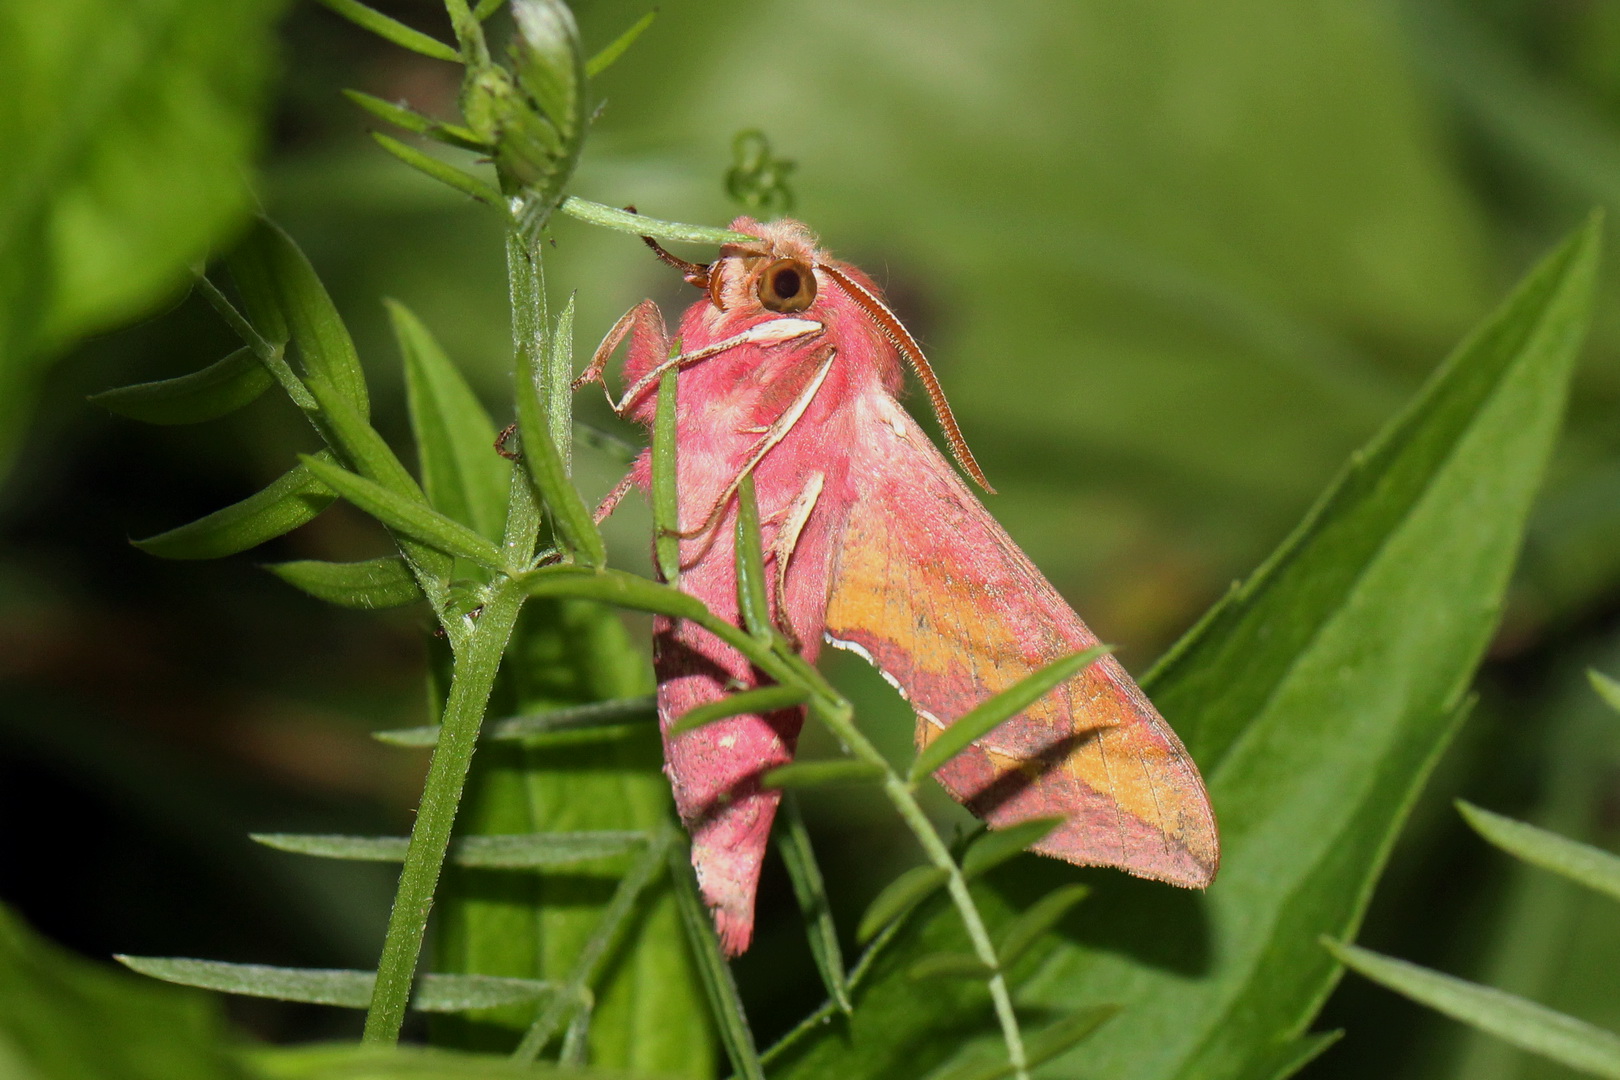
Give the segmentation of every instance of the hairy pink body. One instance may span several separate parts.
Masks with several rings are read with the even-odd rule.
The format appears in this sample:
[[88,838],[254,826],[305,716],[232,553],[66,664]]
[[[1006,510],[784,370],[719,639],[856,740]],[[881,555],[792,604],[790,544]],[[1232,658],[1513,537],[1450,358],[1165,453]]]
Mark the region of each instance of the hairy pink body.
[[[725,248],[705,279],[710,295],[687,309],[677,336],[684,354],[700,353],[751,331],[809,325],[789,338],[733,344],[681,367],[677,413],[678,483],[682,530],[704,530],[680,542],[681,588],[730,621],[738,621],[734,565],[735,482],[753,460],[772,606],[812,662],[825,639],[863,654],[906,694],[918,713],[918,740],[925,742],[972,706],[1054,659],[1095,644],[1097,640],[1010,540],[895,399],[903,384],[899,349],[911,344],[859,270],[828,258],[802,224],[737,219],[732,228],[761,238],[758,247]],[[950,792],[996,826],[1056,813],[1070,819],[1038,849],[1076,862],[1113,865],[1183,885],[1206,885],[1218,859],[1213,822],[1198,774],[1173,734],[1116,661],[1106,657],[951,761],[937,776]],[[658,619],[654,652],[667,763],[679,814],[692,834],[695,871],[727,952],[740,953],[751,939],[755,892],[779,795],[759,788],[761,774],[792,760],[804,710],[737,716],[670,738],[668,728],[689,710],[762,682],[740,654],[693,624]],[[667,342],[654,308],[637,309],[625,373],[629,386],[643,383],[666,358]],[[763,307],[760,275],[783,260],[815,273],[813,301],[803,308]],[[657,402],[652,383],[624,411],[650,425]],[[631,473],[639,487],[650,484],[645,454]],[[945,410],[941,421],[954,439],[955,425]]]

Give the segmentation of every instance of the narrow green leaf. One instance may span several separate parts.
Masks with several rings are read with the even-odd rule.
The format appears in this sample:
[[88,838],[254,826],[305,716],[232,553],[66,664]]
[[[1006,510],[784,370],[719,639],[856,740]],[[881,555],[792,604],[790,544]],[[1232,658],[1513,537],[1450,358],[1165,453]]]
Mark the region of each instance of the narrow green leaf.
[[385,302],[405,366],[407,400],[416,442],[423,489],[431,506],[493,540],[502,536],[511,471],[510,465],[495,452],[496,427],[463,376],[420,320],[404,305],[392,300]]
[[[457,865],[471,867],[522,869],[563,866],[621,854],[645,845],[648,838],[646,832],[625,830],[580,832],[464,836],[452,842],[449,858]],[[278,850],[318,857],[353,861],[402,862],[408,845],[408,837],[374,837],[304,834],[252,834],[253,841]]]
[[475,18],[481,21],[485,21],[500,9],[505,0],[480,0],[473,12]]
[[970,953],[933,953],[925,956],[913,962],[907,972],[911,979],[919,981],[941,978],[957,978],[974,979],[982,981],[994,974],[994,970]]
[[444,0],[444,5],[459,43],[461,58],[475,68],[489,65],[490,58],[482,27],[465,0]]
[[564,1036],[563,1059],[582,1052],[590,1018],[592,987],[610,954],[610,949],[623,933],[639,898],[665,863],[675,835],[675,826],[666,822],[654,835],[644,835],[645,848],[616,886],[612,900],[605,907],[574,961],[568,980],[563,985],[566,997],[553,1001],[535,1021],[512,1056],[515,1060],[533,1063],[562,1025],[570,1002],[582,1003]]
[[1290,1037],[1263,1052],[1253,1060],[1250,1070],[1240,1080],[1288,1080],[1344,1036],[1343,1029],[1310,1034],[1296,1038]]
[[[456,1051],[442,1047],[406,1044],[387,1046],[335,1042],[276,1046],[252,1043],[234,1049],[247,1064],[253,1080],[538,1080],[550,1080],[562,1074],[569,1080],[626,1080],[624,1072],[570,1067],[566,1070],[539,1070],[493,1054]],[[243,1080],[240,1071],[232,1071],[229,1080]],[[440,1016],[438,1020],[463,1018]]]
[[761,786],[767,790],[811,787],[857,783],[869,783],[881,781],[885,775],[883,767],[874,763],[851,760],[796,762],[770,770],[761,778]]
[[1575,841],[1546,830],[1487,811],[1462,800],[1457,800],[1457,807],[1469,824],[1486,840],[1510,854],[1530,864],[1550,871],[1616,899],[1620,899],[1620,857],[1591,845]]
[[122,416],[158,425],[174,425],[198,423],[228,415],[257,399],[275,380],[249,347],[242,347],[204,369],[184,376],[112,389],[90,396],[88,400]]
[[297,407],[306,411],[314,408],[313,400],[301,380],[288,363],[285,354],[287,332],[278,310],[274,314],[278,321],[276,341],[272,341],[258,331],[206,275],[198,274],[194,278],[196,288],[232,330],[244,343]]
[[685,845],[671,845],[669,864],[682,921],[711,1005],[711,1011],[736,1074],[746,1080],[764,1080],[765,1075],[731,971],[698,888]]
[[784,796],[777,821],[777,843],[803,917],[810,950],[830,999],[846,1015],[853,1010],[842,954],[823,879],[796,796],[791,790]]
[[367,386],[351,336],[308,259],[286,233],[271,222],[261,219],[226,261],[254,325],[272,343],[289,340],[298,350],[306,374],[326,379],[363,419],[370,413]]
[[978,705],[941,731],[918,755],[907,775],[914,782],[929,775],[971,744],[1004,722],[1032,705],[1094,661],[1112,650],[1109,646],[1099,645],[1055,661]]
[[559,209],[564,213],[591,224],[640,236],[651,236],[663,240],[680,241],[709,245],[721,245],[735,243],[757,243],[759,238],[722,229],[684,224],[657,219],[571,196],[560,204]]
[[560,450],[551,435],[551,418],[547,403],[549,385],[541,382],[542,372],[529,348],[520,349],[516,389],[518,420],[523,463],[546,505],[550,508],[563,538],[588,567],[602,567],[606,561],[605,545],[589,509],[568,476]]
[[[1024,1007],[1068,1010],[1107,1002],[1124,1006],[1120,1015],[1086,1044],[1071,1070],[1114,1080],[1178,1080],[1241,1076],[1275,1060],[1278,1046],[1306,1029],[1337,977],[1338,965],[1311,942],[1312,930],[1344,936],[1358,923],[1394,838],[1429,772],[1457,728],[1475,667],[1492,636],[1529,513],[1566,404],[1570,372],[1585,331],[1601,234],[1595,221],[1554,252],[1441,368],[1412,405],[1372,442],[1259,572],[1199,624],[1144,683],[1148,693],[1187,741],[1220,815],[1222,859],[1218,884],[1203,895],[1181,894],[1119,875],[1099,875],[1083,940],[1056,940],[1018,996]],[[773,1080],[866,1079],[887,1074],[867,1068],[915,1054],[916,1035],[947,1022],[931,1000],[918,1001],[914,985],[880,964],[872,984],[855,983],[856,1010],[848,1032],[809,1024],[773,1053]],[[955,913],[931,904],[929,918],[949,927]]]
[[595,78],[621,57],[641,34],[653,23],[658,13],[656,8],[641,17],[616,39],[589,59],[585,69],[588,78]]
[[532,572],[523,579],[523,586],[530,597],[552,596],[591,600],[622,607],[680,618],[708,619],[707,608],[698,600],[677,590],[625,572],[612,570],[597,571],[576,567],[549,567]]
[[768,642],[776,636],[765,577],[762,536],[752,473],[744,476],[737,489],[738,509],[735,530],[736,581],[738,605],[743,624],[757,639]]
[[415,480],[380,435],[357,410],[323,378],[313,375],[307,382],[335,448],[347,460],[355,473],[404,498],[426,505],[425,497]]
[[369,560],[343,563],[309,560],[270,564],[264,567],[286,582],[319,599],[344,607],[373,610],[402,606],[423,599],[424,595],[403,558],[393,556]]
[[491,148],[480,140],[470,129],[434,120],[402,105],[396,104],[357,90],[346,89],[341,92],[358,106],[386,122],[443,143],[478,153],[488,153]]
[[734,693],[714,702],[693,708],[677,720],[669,729],[670,736],[682,734],[724,719],[750,713],[763,714],[803,704],[808,700],[809,693],[798,687],[772,685]]
[[[1033,1068],[1075,1047],[1119,1011],[1117,1006],[1105,1005],[1081,1010],[1035,1033],[1027,1042],[1026,1050],[1029,1066]],[[971,1060],[959,1066],[931,1076],[928,1080],[1001,1080],[1014,1074],[1014,1068],[1004,1060]]]
[[1526,999],[1324,937],[1322,944],[1343,964],[1375,982],[1417,1002],[1528,1051],[1578,1071],[1610,1080],[1620,1080],[1620,1036],[1542,1006]]
[[[230,963],[183,958],[142,957],[119,955],[114,958],[134,971],[163,981],[231,994],[360,1009],[369,1003],[375,978],[371,971],[293,968]],[[542,999],[554,993],[553,985],[539,981],[475,975],[427,975],[420,977],[411,1004],[417,1011],[456,1012]]]
[[[494,741],[517,741],[552,732],[657,721],[657,697],[650,694],[641,696],[550,710],[537,714],[507,718],[484,725],[482,738]],[[418,727],[373,732],[373,737],[382,742],[402,747],[426,747],[436,744],[440,730],[437,724]]]
[[478,201],[504,212],[508,210],[505,199],[495,187],[478,177],[389,136],[378,132],[373,132],[372,137],[380,146],[406,164],[432,178]]
[[367,30],[401,47],[425,56],[457,64],[462,62],[462,56],[452,47],[404,24],[355,0],[318,0],[327,8]]
[[[428,521],[423,515],[432,513],[419,486],[380,435],[357,410],[318,375],[312,375],[305,382],[319,410],[319,426],[329,441],[353,467],[358,476],[394,497],[398,510],[411,512],[419,525]],[[453,571],[453,551],[448,553],[433,542],[424,540],[408,528],[400,528],[403,535],[396,538],[402,553],[427,588],[436,607],[443,604],[443,589]],[[386,524],[393,525],[388,519],[374,512]]]
[[330,462],[303,455],[303,463],[318,480],[360,509],[375,517],[386,526],[446,554],[463,556],[492,569],[500,569],[502,565],[501,551],[496,545],[459,523],[434,511],[424,503],[399,494]]
[[1092,891],[1085,885],[1066,885],[1052,890],[1031,905],[1015,919],[1003,934],[997,953],[1000,964],[1005,968],[1016,964],[1041,936],[1053,928],[1070,910]]
[[1047,836],[1067,820],[1059,816],[1031,819],[1006,828],[985,832],[969,845],[960,862],[964,875],[970,879],[983,874],[995,866],[1024,851]]
[[[152,555],[172,559],[214,559],[241,552],[282,535],[312,520],[337,497],[301,463],[254,495],[190,523],[142,540],[131,541],[134,546]],[[323,451],[315,458],[330,465],[330,455]]]
[[870,904],[858,923],[856,939],[863,943],[870,941],[884,928],[897,920],[946,883],[950,874],[939,866],[917,866],[906,871],[889,883]]
[[1620,711],[1620,682],[1592,668],[1588,674],[1593,687],[1602,698],[1616,711]]
[[[654,554],[660,580],[673,586],[678,586],[680,573],[679,501],[677,483],[678,469],[677,416],[678,371],[672,367],[660,379],[652,437],[651,467],[651,486],[654,532]],[[672,351],[679,351],[678,343],[672,346]]]
[[545,361],[540,377],[546,381],[545,401],[550,435],[558,448],[565,474],[572,476],[573,402],[573,348],[576,296],[571,293],[558,317],[546,344]]

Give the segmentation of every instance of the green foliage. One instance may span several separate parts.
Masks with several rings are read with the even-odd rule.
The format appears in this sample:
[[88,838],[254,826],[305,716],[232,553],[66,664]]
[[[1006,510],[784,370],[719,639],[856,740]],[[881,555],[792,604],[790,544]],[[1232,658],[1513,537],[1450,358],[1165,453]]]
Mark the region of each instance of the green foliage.
[[721,245],[731,243],[747,243],[758,239],[749,235],[721,229],[683,224],[650,217],[626,210],[620,210],[574,196],[569,196],[558,207],[563,213],[587,223],[639,236],[651,236],[657,239],[708,245]]
[[1585,1074],[1607,1078],[1620,1078],[1620,1037],[1522,998],[1349,945],[1328,941],[1323,942],[1331,953],[1349,968],[1418,1002],[1508,1042]]
[[622,1075],[573,1066],[550,1068],[517,1063],[498,1058],[418,1047],[389,1047],[357,1046],[350,1044],[252,1050],[244,1055],[251,1076],[265,1080],[526,1080],[556,1078],[570,1080],[622,1080]]
[[[1345,965],[1377,983],[1514,1046],[1585,1074],[1610,1078],[1620,1077],[1620,1036],[1517,995],[1450,976],[1348,944],[1324,939],[1324,946]],[[1620,856],[1458,801],[1458,809],[1480,836],[1525,863],[1620,900]],[[1611,681],[1591,671],[1594,689],[1619,712],[1620,706],[1608,692]]]
[[1110,651],[1111,647],[1099,645],[1054,661],[980,704],[954,722],[937,736],[919,753],[907,777],[915,782],[931,774],[977,739],[986,735],[1006,720],[1023,711],[1093,662]]
[[261,337],[275,346],[290,342],[296,349],[306,378],[328,382],[337,396],[363,420],[369,415],[369,396],[352,337],[307,258],[286,233],[273,224],[261,219],[228,259],[231,276],[241,294],[249,323]]
[[1050,817],[1031,819],[1003,829],[985,832],[973,840],[964,852],[961,861],[964,875],[970,878],[977,877],[1043,839],[1064,822],[1062,818]]
[[[678,587],[680,574],[680,523],[676,480],[678,473],[678,452],[676,418],[678,395],[678,367],[671,367],[660,379],[650,451],[650,483],[654,530],[654,561],[660,580]],[[679,342],[671,345],[671,357],[679,354]]]
[[669,729],[670,735],[678,735],[730,717],[751,713],[761,714],[802,705],[809,699],[807,693],[798,687],[784,686],[766,686],[731,694],[724,698],[692,709],[677,720]]
[[284,5],[278,0],[247,0],[220,11],[204,0],[164,0],[135,6],[111,0],[68,0],[46,5],[6,5],[0,23],[0,154],[9,163],[0,173],[0,464],[8,460],[23,426],[44,361],[85,335],[119,324],[148,310],[183,284],[189,265],[236,230],[248,206],[247,166],[260,144],[263,101],[274,41],[270,28]]
[[334,12],[394,44],[426,56],[455,63],[462,59],[457,50],[431,37],[413,29],[355,0],[319,0]]
[[0,996],[7,1004],[0,1012],[0,1073],[32,1080],[229,1080],[237,1075],[228,1057],[222,1019],[211,1003],[202,997],[92,965],[38,939],[9,911],[0,907]]
[[678,845],[670,869],[683,926],[692,945],[712,1013],[736,1075],[747,1080],[764,1080],[764,1069],[730,969],[699,891],[689,858],[683,858],[684,852]]
[[[649,723],[657,720],[655,695],[645,695],[546,710],[530,715],[512,717],[490,722],[485,727],[484,738],[494,740],[518,741],[541,734],[631,723]],[[440,731],[436,724],[417,728],[374,732],[373,737],[395,746],[433,746]]]
[[389,556],[376,559],[347,563],[305,560],[275,564],[266,567],[279,578],[313,596],[339,606],[363,609],[383,609],[405,605],[425,598],[403,557]]
[[304,467],[320,482],[360,509],[373,516],[403,537],[427,548],[412,547],[406,555],[407,560],[416,564],[419,571],[441,579],[448,575],[448,556],[462,556],[488,568],[498,568],[504,560],[501,549],[467,527],[430,509],[417,491],[415,498],[311,455],[301,458]]
[[274,382],[273,376],[263,367],[249,348],[243,346],[209,367],[185,376],[110,390],[92,396],[90,400],[122,416],[155,424],[192,424],[225,416],[252,402]]
[[[375,973],[360,971],[286,968],[173,958],[118,956],[118,960],[130,969],[166,982],[242,995],[358,1009],[367,1009],[373,995]],[[478,976],[424,975],[412,996],[412,1007],[423,1012],[452,1012],[488,1008],[511,1002],[525,1002],[554,995],[557,987],[536,981]]]
[[[345,607],[384,607],[424,599],[438,629],[429,699],[437,724],[380,734],[385,742],[433,749],[411,837],[272,834],[259,840],[307,856],[403,863],[377,974],[145,958],[129,962],[157,977],[241,993],[367,1008],[366,1048],[251,1053],[237,1067],[269,1076],[500,1076],[512,1071],[489,1056],[404,1055],[392,1049],[409,1008],[435,1012],[431,1036],[441,1044],[663,1074],[708,1076],[717,1032],[739,1076],[766,1075],[740,998],[673,826],[643,662],[613,607],[693,620],[736,647],[773,683],[682,718],[688,728],[744,711],[805,705],[849,756],[787,765],[762,778],[769,789],[862,781],[885,798],[927,860],[879,894],[855,930],[868,951],[846,973],[824,881],[799,818],[784,816],[782,846],[829,1003],[768,1056],[772,1076],[1014,1078],[1088,1040],[1082,1067],[1110,1076],[1284,1078],[1323,1050],[1333,1035],[1303,1036],[1337,971],[1312,939],[1353,931],[1396,829],[1465,708],[1467,683],[1490,632],[1558,417],[1594,274],[1595,225],[1547,262],[1456,354],[1413,407],[1366,451],[1268,564],[1207,617],[1157,672],[1151,687],[1210,777],[1228,854],[1219,884],[1204,898],[1102,876],[1094,893],[1063,870],[1008,861],[1051,828],[1049,820],[980,837],[952,851],[915,788],[955,753],[1100,655],[1100,648],[1064,659],[977,708],[900,770],[855,722],[854,706],[803,661],[773,623],[751,481],[741,484],[737,540],[741,629],[666,585],[616,569],[572,473],[572,299],[554,322],[546,310],[541,238],[555,211],[614,230],[711,245],[749,239],[729,231],[656,220],[566,194],[589,122],[588,86],[651,22],[648,15],[586,64],[571,14],[558,0],[512,0],[515,38],[497,63],[482,24],[500,3],[448,0],[455,49],[350,0],[327,0],[333,10],[411,50],[464,65],[463,124],[446,124],[363,93],[349,95],[360,108],[411,133],[493,162],[495,173],[380,135],[381,146],[425,174],[496,209],[507,235],[522,466],[496,456],[494,422],[428,327],[400,304],[388,306],[403,361],[417,468],[414,476],[369,420],[370,396],[353,340],[309,262],[282,231],[261,221],[229,261],[243,312],[204,277],[198,287],[247,346],[196,374],[100,395],[109,409],[156,423],[190,423],[230,414],[277,381],[326,445],[261,494],[140,544],[170,558],[217,558],[291,531],[340,496],[385,526],[399,554],[359,563],[291,562],[270,569],[302,590]],[[655,516],[661,577],[674,583],[674,372],[661,383]],[[762,137],[742,144],[734,191],[762,210],[783,202],[790,163],[775,158]],[[1482,817],[1493,838],[1550,864],[1607,873],[1595,855]],[[1496,1022],[1521,1033],[1553,1021],[1495,1001]],[[1214,273],[1233,271],[1214,246],[1171,254]],[[1338,386],[1327,397],[1363,411],[1380,393]],[[1415,201],[1455,233],[1444,195]],[[1411,299],[1398,283],[1370,306],[1395,310]],[[1155,218],[1123,219],[1175,250]],[[418,970],[432,910],[434,975]],[[1033,243],[1027,270],[1054,256]],[[1563,1047],[1592,1040],[1566,1025]],[[1354,36],[1331,18],[1324,37]],[[1066,916],[1090,892],[1085,920]]]
[[1518,859],[1620,900],[1620,857],[1592,846],[1567,839],[1549,831],[1490,812],[1459,800],[1458,809],[1471,826],[1485,839]]
[[[174,559],[216,559],[241,552],[285,534],[313,519],[337,497],[334,491],[318,479],[305,464],[298,464],[259,492],[200,519],[142,540],[131,541],[136,547],[152,555]],[[330,465],[330,456],[324,451],[313,457]]]
[[831,1002],[847,1015],[853,1007],[848,994],[848,979],[824,880],[812,849],[810,836],[796,797],[789,791],[782,801],[776,826],[777,847],[790,878],[805,924],[809,947]]
[[402,304],[390,301],[387,308],[404,363],[409,410],[426,497],[432,507],[495,542],[502,538],[511,467],[490,451],[497,435],[494,424],[460,372],[422,322]]
[[918,866],[905,871],[881,891],[868,907],[859,922],[856,933],[857,940],[863,943],[870,942],[882,930],[908,912],[925,898],[943,887],[949,878],[948,871],[932,866]]
[[[1221,820],[1224,855],[1218,884],[1202,897],[1174,895],[1113,877],[1098,880],[1082,936],[1068,936],[1048,951],[1018,997],[1025,1008],[1075,1009],[1117,1003],[1123,1012],[1085,1044],[1085,1068],[1120,1077],[1249,1077],[1311,1056],[1296,1043],[1334,980],[1335,967],[1314,944],[1314,934],[1346,932],[1357,923],[1392,839],[1420,785],[1466,708],[1468,679],[1488,638],[1539,477],[1561,415],[1571,365],[1584,328],[1598,243],[1594,222],[1550,256],[1448,361],[1415,404],[1374,442],[1262,570],[1201,623],[1155,673],[1149,684],[1164,713],[1191,734]],[[902,934],[873,973],[854,978],[855,1021],[840,1033],[807,1023],[773,1053],[787,1059],[780,1076],[923,1076],[929,1061],[897,1067],[940,1021],[936,1001],[892,995],[882,979],[903,980],[910,961],[946,949],[906,950],[913,938]],[[1004,925],[1011,912],[992,907],[989,925]]]
[[737,133],[732,142],[734,164],[726,176],[726,188],[731,197],[759,217],[774,217],[786,215],[793,210],[794,198],[788,179],[797,167],[796,162],[775,156],[766,135],[756,128]]
[[[566,866],[595,861],[644,847],[650,838],[646,832],[619,830],[615,831],[558,832],[464,836],[454,841],[448,858],[457,866],[514,869]],[[252,834],[253,840],[279,850],[318,857],[362,861],[402,862],[409,838],[295,834]]]

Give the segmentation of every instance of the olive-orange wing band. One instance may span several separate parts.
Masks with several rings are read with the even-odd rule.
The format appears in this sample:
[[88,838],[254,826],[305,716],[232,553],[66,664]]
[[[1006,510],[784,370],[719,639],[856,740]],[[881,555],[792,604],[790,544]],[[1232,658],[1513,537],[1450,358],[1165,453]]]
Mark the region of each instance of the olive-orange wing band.
[[[974,497],[905,411],[885,393],[863,396],[849,480],[856,493],[835,567],[826,630],[830,643],[862,653],[899,687],[916,711],[919,746],[983,700],[1054,660],[1097,644],[1097,639]],[[1117,866],[1134,874],[1188,887],[1208,886],[1218,867],[1219,847],[1214,818],[1201,777],[1179,740],[1123,668],[1110,656],[1098,661],[953,759],[935,775],[953,796],[995,828],[1042,816],[1064,816],[1068,821],[1035,849],[1078,864]]]

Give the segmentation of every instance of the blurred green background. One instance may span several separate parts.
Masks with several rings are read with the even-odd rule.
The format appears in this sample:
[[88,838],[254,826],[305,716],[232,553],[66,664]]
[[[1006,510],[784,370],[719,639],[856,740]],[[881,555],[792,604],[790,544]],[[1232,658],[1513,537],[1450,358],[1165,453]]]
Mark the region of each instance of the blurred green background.
[[[1531,261],[1595,205],[1620,213],[1620,6],[1609,0],[1348,3],[1280,0],[932,4],[918,0],[722,3],[665,0],[656,23],[598,85],[606,99],[573,190],[662,217],[719,224],[735,213],[722,184],[737,131],[758,127],[795,162],[796,211],[834,252],[872,272],[929,352],[998,494],[989,506],[1090,623],[1138,673],[1285,535],[1336,471]],[[379,298],[399,297],[421,314],[503,419],[511,354],[499,225],[481,209],[395,163],[366,139],[366,119],[337,94],[345,86],[453,116],[457,69],[392,47],[308,3],[73,0],[0,12],[0,198],[0,779],[0,894],[48,935],[97,958],[115,951],[356,968],[373,964],[391,884],[388,873],[256,850],[246,831],[387,832],[406,827],[422,763],[369,741],[366,731],[421,722],[424,656],[420,615],[337,612],[274,581],[257,562],[382,554],[381,531],[341,505],[254,555],[212,563],[161,563],[125,544],[240,498],[281,473],[309,433],[273,394],[226,422],[165,430],[113,419],[83,400],[97,389],[199,369],[234,347],[226,329],[185,287],[188,264],[228,245],[256,207],[281,221],[310,255],[355,332],[387,434],[405,430],[399,369]],[[1620,835],[1620,734],[1584,688],[1584,666],[1620,669],[1620,296],[1608,273],[1572,413],[1475,714],[1409,829],[1361,939],[1372,947],[1519,991],[1611,1028],[1620,1026],[1620,912],[1511,867],[1463,828],[1448,804],[1457,795],[1610,847]],[[1351,979],[1319,1024],[1350,1031],[1306,1076],[1563,1076]],[[673,315],[693,297],[634,240],[559,221],[549,267],[554,296],[578,288],[580,347],[589,349],[622,310],[651,294]],[[820,997],[780,868],[766,871],[760,942],[738,968],[762,1040],[786,1029]],[[811,808],[845,924],[911,850],[877,803],[843,797]],[[267,1038],[349,1033],[353,1016],[250,1002],[235,1016]],[[897,749],[910,738],[904,710],[869,672],[845,670],[871,729]],[[642,2],[578,0],[588,52],[645,12]],[[645,565],[647,516],[627,506],[609,536],[622,565]],[[448,37],[436,0],[377,4],[409,24]],[[604,491],[619,467],[582,450],[583,482]],[[607,424],[601,401],[586,394],[581,410]]]

